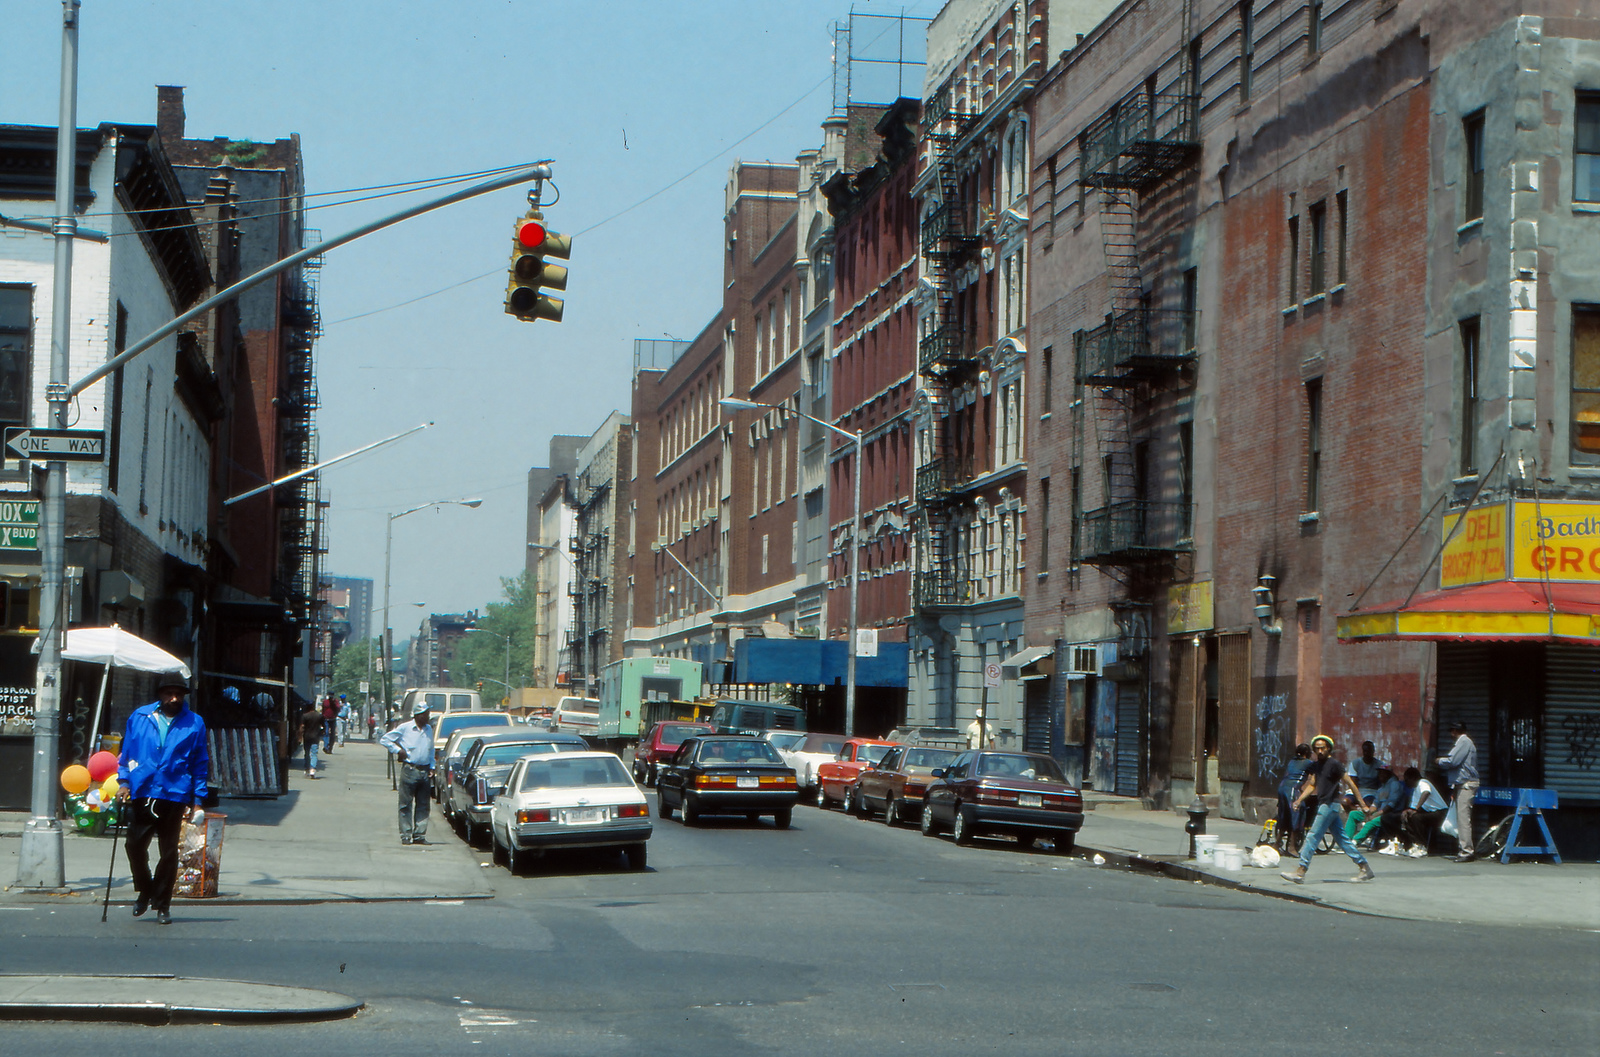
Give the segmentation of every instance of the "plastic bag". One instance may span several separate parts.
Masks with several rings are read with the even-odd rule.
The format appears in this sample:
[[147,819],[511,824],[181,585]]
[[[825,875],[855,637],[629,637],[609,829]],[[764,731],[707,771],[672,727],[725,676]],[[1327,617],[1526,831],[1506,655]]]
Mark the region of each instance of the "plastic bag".
[[1275,868],[1280,864],[1281,858],[1279,853],[1272,845],[1262,844],[1253,848],[1250,854],[1250,861],[1253,866],[1261,868]]
[[1452,802],[1443,821],[1440,826],[1440,832],[1449,837],[1459,837],[1459,831],[1456,822],[1456,805]]

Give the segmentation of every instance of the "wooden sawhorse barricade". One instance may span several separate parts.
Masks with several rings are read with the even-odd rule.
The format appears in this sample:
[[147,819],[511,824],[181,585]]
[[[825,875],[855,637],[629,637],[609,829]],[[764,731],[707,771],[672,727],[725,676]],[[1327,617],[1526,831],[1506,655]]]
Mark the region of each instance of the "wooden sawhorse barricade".
[[[1513,808],[1514,812],[1504,848],[1498,859],[1503,863],[1508,863],[1513,855],[1532,855],[1549,854],[1558,865],[1562,861],[1542,813],[1545,809],[1555,810],[1558,806],[1558,796],[1555,790],[1525,788],[1479,787],[1474,803]],[[1525,819],[1532,819],[1543,836],[1544,843],[1540,845],[1518,845],[1518,835]]]

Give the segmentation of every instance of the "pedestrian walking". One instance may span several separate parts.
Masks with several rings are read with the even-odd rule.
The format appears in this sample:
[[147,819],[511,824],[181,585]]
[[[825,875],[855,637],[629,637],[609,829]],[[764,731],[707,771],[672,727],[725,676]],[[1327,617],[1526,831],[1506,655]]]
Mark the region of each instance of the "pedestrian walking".
[[369,713],[367,718],[368,742],[375,740],[378,722],[375,713]]
[[318,754],[324,731],[324,721],[321,711],[314,705],[309,705],[299,718],[301,739],[305,752],[307,777],[311,779],[319,778],[318,769]]
[[[158,686],[158,700],[135,711],[127,720],[118,769],[118,801],[129,808],[125,847],[136,893],[133,917],[142,917],[153,905],[159,925],[171,924],[170,903],[176,875],[180,829],[184,817],[208,796],[209,757],[205,723],[185,705],[189,684],[179,675],[167,675]],[[159,857],[153,873],[148,863],[151,839],[157,841]]]
[[348,738],[350,725],[352,721],[352,710],[345,694],[340,694],[339,699],[338,722],[338,744],[344,747]]
[[1318,735],[1311,742],[1315,762],[1307,771],[1299,793],[1291,806],[1297,807],[1309,796],[1315,794],[1318,804],[1317,813],[1300,849],[1299,864],[1293,872],[1281,873],[1282,877],[1297,884],[1302,884],[1310,866],[1312,857],[1325,834],[1332,831],[1340,849],[1356,863],[1358,872],[1354,880],[1359,882],[1371,880],[1375,875],[1366,859],[1347,834],[1343,825],[1341,797],[1347,792],[1357,804],[1362,802],[1360,792],[1340,761],[1333,757],[1334,743],[1328,735]]
[[1476,746],[1468,735],[1466,723],[1458,721],[1451,726],[1450,731],[1456,738],[1449,754],[1436,760],[1443,771],[1446,783],[1451,788],[1451,798],[1455,808],[1459,850],[1454,862],[1472,862],[1476,857],[1473,835],[1473,807],[1480,784],[1476,763]]
[[322,705],[322,714],[324,722],[323,752],[331,755],[334,745],[338,712],[338,706],[331,694],[324,698]]
[[401,724],[380,739],[380,743],[396,756],[402,768],[398,780],[400,837],[402,845],[427,845],[425,835],[428,823],[432,768],[434,763],[434,731],[430,722],[430,711],[427,703],[419,702],[414,709],[411,722]]

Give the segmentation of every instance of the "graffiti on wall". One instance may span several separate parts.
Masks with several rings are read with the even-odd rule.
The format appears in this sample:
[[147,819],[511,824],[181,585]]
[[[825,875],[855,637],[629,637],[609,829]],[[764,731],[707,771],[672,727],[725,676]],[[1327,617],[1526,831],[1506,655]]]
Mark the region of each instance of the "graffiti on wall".
[[1255,706],[1256,727],[1255,732],[1255,749],[1257,772],[1265,776],[1276,777],[1284,771],[1287,762],[1289,737],[1287,712],[1288,694],[1267,694],[1258,699]]
[[1564,718],[1563,723],[1566,739],[1567,753],[1566,762],[1586,771],[1593,769],[1600,756],[1600,716],[1592,714],[1573,714]]

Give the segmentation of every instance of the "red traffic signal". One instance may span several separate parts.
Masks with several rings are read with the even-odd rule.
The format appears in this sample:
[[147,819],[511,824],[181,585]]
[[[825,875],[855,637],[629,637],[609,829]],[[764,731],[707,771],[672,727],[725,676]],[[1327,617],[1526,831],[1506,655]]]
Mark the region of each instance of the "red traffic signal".
[[528,250],[536,250],[542,248],[547,236],[547,231],[543,224],[537,220],[525,218],[517,225],[517,239],[521,246]]
[[568,269],[561,265],[545,262],[546,255],[564,260],[570,256],[571,238],[550,232],[544,224],[542,216],[535,211],[517,220],[505,306],[506,312],[526,321],[542,319],[560,322],[565,304],[559,299],[547,296],[541,289],[562,290],[566,289]]

